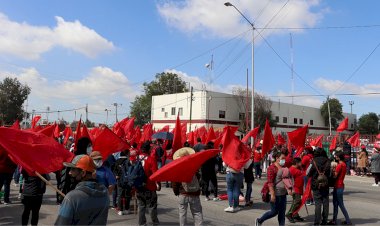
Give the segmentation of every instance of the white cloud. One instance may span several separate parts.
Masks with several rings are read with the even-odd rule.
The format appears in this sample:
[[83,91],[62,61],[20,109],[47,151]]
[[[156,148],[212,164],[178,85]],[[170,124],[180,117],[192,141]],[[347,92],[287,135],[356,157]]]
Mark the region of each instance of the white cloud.
[[32,60],[39,59],[42,53],[44,53],[50,50],[56,46],[60,46],[82,54],[88,57],[93,58],[100,54],[114,50],[115,46],[109,41],[104,38],[95,31],[83,25],[77,20],[73,22],[66,21],[61,17],[56,16],[57,25],[53,28],[45,26],[36,26],[30,25],[25,22],[19,23],[11,20],[4,14],[0,13],[0,53],[11,55],[25,59]]
[[322,90],[326,93],[331,93],[335,94],[335,92],[340,93],[346,93],[363,94],[362,97],[379,97],[375,95],[369,95],[365,96],[366,93],[380,93],[380,84],[365,84],[361,85],[353,83],[344,83],[343,81],[339,80],[334,80],[322,78],[318,78],[314,83],[318,88]]
[[[181,1],[166,1],[157,5],[158,10],[160,14],[165,20],[167,24],[188,34],[199,33],[205,36],[213,36],[229,38],[245,31],[250,28],[239,13],[231,7],[224,6],[225,0],[210,1],[208,0],[185,0]],[[273,20],[268,27],[313,27],[321,20],[327,9],[323,9],[318,12],[316,9],[321,1],[317,0],[303,1],[305,0],[292,0],[287,4]],[[286,1],[274,1],[250,0],[236,0],[232,3],[252,21],[258,17],[255,23],[255,27],[259,28],[263,28],[283,6]],[[290,31],[282,30],[270,30],[270,34],[287,33]],[[269,35],[268,31],[264,31],[265,35]],[[291,32],[299,32],[302,30],[295,30]]]
[[29,102],[30,108],[42,110],[49,106],[54,110],[70,109],[78,107],[82,107],[88,104],[91,111],[98,111],[99,114],[105,115],[104,108],[112,108],[111,104],[115,102],[123,104],[126,110],[129,103],[139,92],[123,73],[115,71],[107,67],[102,67],[98,66],[91,69],[88,75],[79,80],[71,81],[59,80],[61,81],[51,81],[44,77],[34,68],[21,69],[23,70],[19,73],[4,72],[0,73],[0,79],[7,77],[16,77],[23,83],[31,87],[31,93],[29,97]]

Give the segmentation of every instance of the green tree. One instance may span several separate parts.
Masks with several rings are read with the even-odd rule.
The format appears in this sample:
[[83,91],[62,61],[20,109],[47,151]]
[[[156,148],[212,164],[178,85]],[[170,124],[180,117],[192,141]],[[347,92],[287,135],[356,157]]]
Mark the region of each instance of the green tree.
[[[268,98],[262,95],[255,93],[254,101],[255,109],[254,118],[255,116],[255,127],[260,125],[260,128],[264,128],[266,120],[267,119],[269,120],[271,127],[276,126],[276,122],[272,117],[272,110],[271,112],[272,101]],[[241,88],[237,87],[232,90],[232,94],[236,96],[235,97],[238,103],[240,112],[244,113],[244,117],[240,118],[241,122],[240,123],[239,130],[243,132],[244,131],[251,130],[250,126],[251,124],[250,118],[251,114],[251,91],[248,91],[248,104],[247,101],[247,96],[246,89]],[[248,130],[246,127],[246,112],[248,112],[248,116],[249,120],[248,121]]]
[[163,72],[156,74],[155,79],[149,83],[143,82],[144,94],[135,97],[135,100],[131,104],[130,110],[131,116],[136,118],[134,123],[141,126],[149,122],[151,118],[151,114],[152,96],[158,95],[188,92],[185,82],[176,74],[172,73]]
[[12,124],[16,120],[22,120],[25,113],[22,107],[24,103],[31,91],[30,87],[27,86],[20,83],[17,78],[12,78],[6,77],[0,84],[0,102],[1,124],[4,125],[8,125]]
[[[339,124],[338,121],[342,120],[344,118],[342,109],[343,107],[339,100],[335,98],[332,98],[328,99],[330,107],[331,119],[331,124],[333,129],[335,129],[337,128]],[[328,126],[329,124],[329,116],[328,107],[328,103],[327,101],[323,103],[320,108],[321,114],[325,122],[325,125]]]
[[362,115],[359,119],[358,124],[359,122],[359,129],[360,133],[365,134],[378,134],[379,132],[379,118],[377,114],[372,112],[370,112],[370,113]]

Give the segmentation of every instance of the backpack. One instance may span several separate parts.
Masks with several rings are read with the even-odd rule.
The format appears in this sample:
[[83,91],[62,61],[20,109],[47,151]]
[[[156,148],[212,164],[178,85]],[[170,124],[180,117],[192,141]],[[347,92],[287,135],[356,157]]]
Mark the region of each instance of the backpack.
[[137,159],[137,161],[135,164],[128,167],[127,175],[126,177],[127,183],[129,187],[137,189],[139,191],[141,191],[145,189],[146,181],[147,178],[145,173],[144,168],[142,164],[143,159]]
[[[294,185],[293,179],[288,169],[289,168],[282,168],[282,180],[278,181],[275,185],[275,186],[282,181],[283,183],[284,181],[285,188],[286,188],[289,195],[292,195],[293,183]],[[269,189],[268,182],[265,182],[261,190],[262,201],[268,203],[270,202],[270,194]]]
[[120,164],[121,170],[121,175],[119,179],[119,184],[123,189],[124,187],[124,189],[129,187],[128,180],[128,160],[126,160],[126,162],[125,160],[121,166]]
[[329,180],[327,176],[326,177],[325,172],[327,168],[329,163],[327,162],[325,167],[323,171],[320,171],[318,167],[317,166],[316,162],[313,160],[314,165],[318,173],[318,176],[315,182],[317,186],[318,189],[324,189],[329,187]]
[[185,192],[189,193],[196,192],[200,191],[200,187],[199,182],[196,176],[197,175],[194,175],[191,182],[189,183],[187,183],[183,182],[182,185],[183,189],[184,187]]

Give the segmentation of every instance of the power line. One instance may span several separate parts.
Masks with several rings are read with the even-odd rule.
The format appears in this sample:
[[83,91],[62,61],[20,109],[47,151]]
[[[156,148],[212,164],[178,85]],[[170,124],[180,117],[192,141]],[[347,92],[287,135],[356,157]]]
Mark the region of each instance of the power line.
[[315,27],[270,27],[258,28],[256,29],[269,30],[320,30],[345,29],[354,29],[359,28],[357,29],[372,28],[380,28],[380,24],[374,24],[372,25],[358,25],[340,26],[333,26]]
[[86,109],[86,107],[79,107],[81,108],[69,109],[62,110],[48,111],[37,111],[27,112],[31,114],[32,113],[37,114],[52,113],[57,113],[68,112],[75,111],[79,110]]

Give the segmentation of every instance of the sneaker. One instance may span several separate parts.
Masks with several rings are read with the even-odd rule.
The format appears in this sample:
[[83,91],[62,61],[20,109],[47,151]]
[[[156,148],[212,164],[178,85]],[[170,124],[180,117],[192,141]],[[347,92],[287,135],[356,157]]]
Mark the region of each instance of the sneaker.
[[307,202],[306,205],[308,206],[312,205],[311,202]]
[[327,225],[336,225],[336,222],[331,220],[331,221],[328,222]]
[[124,215],[123,211],[118,211],[118,213],[116,213],[120,216]]
[[293,219],[300,222],[303,222],[305,219],[301,217],[299,215],[293,218]]
[[342,221],[341,224],[344,225],[352,225],[352,223],[350,222]]
[[235,207],[237,208],[233,208],[233,213],[240,211],[242,209],[239,207]]
[[234,209],[233,207],[228,207],[223,210],[226,212],[228,212],[233,213]]
[[258,218],[256,218],[255,222],[255,226],[261,226],[261,223],[260,223]]
[[130,214],[130,210],[125,210],[124,212],[123,210],[123,215],[129,215]]
[[12,204],[12,202],[8,201],[9,202],[5,202],[2,204],[7,205]]
[[379,187],[379,184],[374,183],[372,186],[377,187]]
[[205,201],[210,201],[210,199],[211,198],[207,197],[206,196]]
[[214,196],[213,201],[219,201],[221,200],[217,197],[215,197]]

